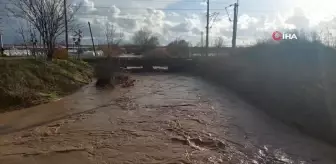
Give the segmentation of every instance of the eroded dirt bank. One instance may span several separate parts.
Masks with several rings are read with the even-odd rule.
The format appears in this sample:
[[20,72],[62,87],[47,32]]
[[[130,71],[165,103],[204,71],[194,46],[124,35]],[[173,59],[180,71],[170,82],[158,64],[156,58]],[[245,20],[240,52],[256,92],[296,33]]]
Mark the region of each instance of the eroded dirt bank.
[[[81,91],[73,95],[56,102],[24,110],[0,115],[0,156],[0,163],[9,164],[19,163],[30,164],[54,163],[71,164],[77,163],[100,164],[139,163],[150,164],[207,163],[211,164],[220,163],[308,163],[329,164],[336,163],[335,155],[336,149],[321,142],[306,136],[274,120],[240,100],[225,89],[212,86],[198,78],[179,75],[163,75],[145,74],[132,76],[137,80],[133,88],[117,88],[113,91],[109,90],[97,90],[92,86],[88,86]],[[50,110],[42,110],[46,107]]]
[[0,112],[6,112],[10,110],[25,108],[49,102],[74,92],[83,86],[89,84],[92,80],[92,70],[91,66],[84,62],[75,60],[59,60],[55,59],[51,62],[47,62],[42,60],[28,59],[0,59],[0,69],[1,67],[0,76]]

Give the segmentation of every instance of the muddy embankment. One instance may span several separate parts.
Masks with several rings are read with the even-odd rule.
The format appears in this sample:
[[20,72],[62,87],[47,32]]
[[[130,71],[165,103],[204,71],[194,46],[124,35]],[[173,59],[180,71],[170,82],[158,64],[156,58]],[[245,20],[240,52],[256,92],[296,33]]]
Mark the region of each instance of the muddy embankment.
[[85,62],[72,60],[55,60],[51,62],[48,62],[31,59],[13,60],[1,59],[0,64],[1,71],[0,72],[0,112],[23,108],[49,102],[71,93],[91,82],[93,75],[92,67]]
[[243,98],[247,100],[251,103],[267,112],[267,113],[304,132],[333,144],[336,144],[336,135],[335,131],[336,111],[336,51],[316,43],[304,42],[285,42],[278,44],[261,44],[250,48],[238,49],[231,56],[225,57],[215,57],[204,59],[200,59],[194,69],[200,75],[210,80],[224,85],[237,93]]

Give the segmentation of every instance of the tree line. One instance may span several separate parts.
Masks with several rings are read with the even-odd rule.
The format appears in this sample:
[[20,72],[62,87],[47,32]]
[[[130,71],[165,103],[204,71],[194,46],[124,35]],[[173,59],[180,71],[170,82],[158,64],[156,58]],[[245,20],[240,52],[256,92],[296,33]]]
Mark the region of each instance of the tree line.
[[[17,32],[23,41],[24,45],[30,44],[37,45],[39,41],[46,50],[45,53],[48,60],[51,60],[58,42],[64,38],[65,26],[66,22],[69,26],[69,31],[74,31],[78,30],[79,26],[74,19],[76,14],[82,6],[82,4],[75,4],[77,5],[70,4],[64,5],[64,0],[6,0],[6,9],[8,16],[17,19],[23,20],[31,25],[31,29],[24,29],[24,25],[21,22],[17,28]],[[140,46],[142,52],[150,51],[160,45],[159,38],[151,31],[145,28],[142,28],[134,33],[131,39],[132,44]],[[118,31],[115,25],[109,22],[105,26],[104,32],[106,43],[108,48],[122,44],[125,38],[124,32]],[[189,54],[189,47],[192,47],[191,43],[184,39],[180,38],[177,38],[168,44],[167,45],[167,50],[170,54],[178,56]],[[224,37],[218,37],[213,41],[212,47],[220,48],[225,46]],[[195,47],[203,47],[205,46],[199,43]],[[65,8],[66,10],[67,19],[65,22]],[[80,44],[79,40],[77,43]]]
[[[69,28],[68,31],[74,31],[79,28],[74,19],[77,12],[81,8],[82,4],[72,5],[74,4],[68,4],[64,5],[64,0],[6,0],[5,4],[8,17],[17,19],[21,22],[26,22],[31,26],[29,29],[25,29],[23,23],[19,23],[16,30],[26,46],[29,43],[35,46],[40,41],[46,51],[45,52],[47,60],[51,60],[54,53],[56,45],[60,38],[64,38],[65,26],[67,22]],[[131,37],[133,44],[141,46],[142,51],[147,51],[153,49],[159,45],[159,38],[153,34],[149,29],[142,28]],[[107,23],[105,27],[105,35],[107,46],[117,45],[121,44],[125,36],[122,32],[118,32],[115,25]],[[185,40],[178,38],[167,45],[169,50],[173,54],[187,54],[188,47],[192,45]],[[219,38],[215,44],[217,48],[223,46],[223,40]],[[65,15],[65,11],[67,11]]]

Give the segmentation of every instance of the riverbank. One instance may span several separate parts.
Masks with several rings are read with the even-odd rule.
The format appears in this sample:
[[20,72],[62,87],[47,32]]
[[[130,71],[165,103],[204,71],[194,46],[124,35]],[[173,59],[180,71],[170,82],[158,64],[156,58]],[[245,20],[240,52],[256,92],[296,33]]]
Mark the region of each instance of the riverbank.
[[318,43],[313,43],[306,41],[298,42],[283,42],[279,44],[261,44],[248,48],[239,49],[235,54],[225,57],[214,57],[200,60],[198,64],[202,66],[195,69],[198,74],[214,82],[224,85],[237,93],[243,98],[257,107],[262,109],[269,114],[304,132],[334,144],[336,144],[335,122],[336,118],[336,89],[335,85],[336,80],[336,76],[335,72],[336,68],[336,50],[326,47]]
[[54,60],[51,62],[47,62],[31,59],[11,60],[1,59],[0,64],[1,71],[0,72],[0,112],[3,112],[32,106],[49,102],[71,93],[77,90],[81,87],[91,82],[93,75],[92,67],[85,62],[73,60]]
[[77,92],[58,101],[33,107],[28,109],[0,114],[0,124],[3,123],[0,132],[5,132],[0,135],[0,163],[34,164],[55,163],[72,163],[95,164],[99,163],[130,164],[171,164],[175,163],[196,164],[212,164],[263,163],[286,164],[296,163],[319,164],[335,164],[335,149],[325,144],[303,135],[260,112],[242,101],[222,87],[217,87],[199,78],[174,74],[160,74],[144,73],[131,76],[136,80],[135,86],[131,88],[124,88],[117,86],[113,89],[100,89],[95,87],[93,83],[81,89]]

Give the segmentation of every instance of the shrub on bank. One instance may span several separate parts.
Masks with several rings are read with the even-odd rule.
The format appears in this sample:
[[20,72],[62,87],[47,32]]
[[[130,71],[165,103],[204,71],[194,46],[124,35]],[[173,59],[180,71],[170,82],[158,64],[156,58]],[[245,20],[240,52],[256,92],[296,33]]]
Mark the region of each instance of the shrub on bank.
[[120,70],[119,64],[117,60],[114,60],[110,58],[108,58],[100,60],[95,64],[94,69],[94,75],[97,80],[96,82],[96,86],[103,87],[108,86],[112,86],[112,88],[115,84],[113,80],[115,76]]
[[11,109],[16,109],[22,107],[27,107],[47,102],[52,99],[68,94],[78,89],[82,86],[89,83],[92,77],[92,68],[85,62],[73,60],[55,60],[51,63],[47,63],[31,59],[21,59],[12,60],[4,59],[0,61],[0,69],[1,67],[0,76],[0,111],[5,111]]
[[296,127],[301,130],[334,143],[336,143],[335,123],[336,117],[336,51],[319,43],[306,41],[286,41],[275,44],[267,43],[258,44],[252,47],[240,49],[235,53],[228,57],[215,57],[201,60],[199,72],[203,75],[213,80],[224,84],[235,91],[255,105],[270,114]]
[[169,52],[170,56],[177,57],[189,57],[190,52],[189,51],[189,45],[190,45],[187,41],[179,39],[176,39],[176,40],[172,42],[167,45],[167,51]]

